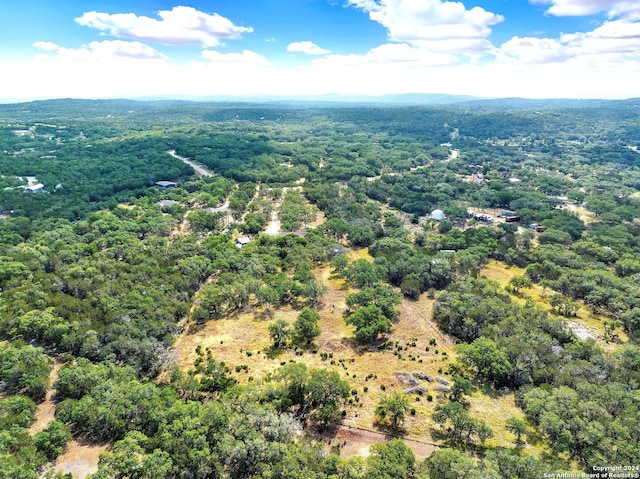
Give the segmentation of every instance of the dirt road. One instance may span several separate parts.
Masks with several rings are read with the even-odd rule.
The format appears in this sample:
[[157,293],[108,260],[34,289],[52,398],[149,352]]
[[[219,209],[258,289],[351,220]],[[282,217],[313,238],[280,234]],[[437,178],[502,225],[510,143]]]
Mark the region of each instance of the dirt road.
[[[371,446],[377,443],[386,443],[395,438],[381,432],[342,425],[332,435],[319,438],[330,445],[339,447],[341,457],[350,457],[356,455],[367,457]],[[437,445],[416,439],[402,438],[403,442],[412,450],[415,455],[417,460],[421,461],[428,457],[434,452],[440,448]]]

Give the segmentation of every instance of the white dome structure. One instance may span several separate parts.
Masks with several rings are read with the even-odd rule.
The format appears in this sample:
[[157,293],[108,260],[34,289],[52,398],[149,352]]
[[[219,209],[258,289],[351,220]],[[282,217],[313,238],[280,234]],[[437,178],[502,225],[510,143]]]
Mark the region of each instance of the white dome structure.
[[432,220],[440,221],[444,220],[446,217],[445,213],[441,210],[440,209],[436,209],[432,211],[430,216]]

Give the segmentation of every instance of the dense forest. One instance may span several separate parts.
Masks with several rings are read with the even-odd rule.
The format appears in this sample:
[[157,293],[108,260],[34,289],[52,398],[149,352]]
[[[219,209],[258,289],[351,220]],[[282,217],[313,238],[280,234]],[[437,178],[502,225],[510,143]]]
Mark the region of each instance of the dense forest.
[[[536,478],[565,473],[596,473],[612,467],[629,478],[640,475],[640,101],[523,101],[514,99],[432,106],[212,103],[56,100],[0,106],[0,478],[287,478]],[[67,456],[86,447],[102,452],[86,473],[77,473]],[[348,444],[366,435],[381,439],[351,453]]]

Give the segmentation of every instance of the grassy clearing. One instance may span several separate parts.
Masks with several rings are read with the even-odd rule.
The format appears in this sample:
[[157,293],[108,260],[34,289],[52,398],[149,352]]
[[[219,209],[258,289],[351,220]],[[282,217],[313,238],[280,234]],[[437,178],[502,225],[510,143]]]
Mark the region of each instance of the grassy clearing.
[[349,251],[347,255],[350,261],[353,261],[359,259],[365,259],[369,261],[373,262],[374,260],[373,256],[371,256],[368,250],[368,248],[359,248],[361,249],[349,250]]
[[84,479],[90,474],[95,473],[98,469],[99,456],[108,449],[108,445],[103,445],[85,442],[78,440],[73,440],[68,443],[64,453],[57,458],[52,468],[53,473],[60,472],[64,474],[70,473],[73,479]]
[[559,207],[559,209],[566,209],[573,213],[577,215],[579,219],[586,223],[590,223],[595,221],[596,217],[595,213],[581,206],[573,204],[567,204],[569,205]]
[[[432,320],[433,299],[424,294],[416,301],[403,300],[400,306],[400,316],[388,338],[392,349],[382,350],[376,347],[360,347],[352,341],[353,327],[345,324],[343,316],[346,309],[345,299],[349,292],[342,279],[334,276],[328,266],[315,270],[318,281],[327,286],[320,309],[322,334],[314,341],[313,348],[308,350],[286,350],[273,359],[266,354],[270,344],[268,326],[273,320],[282,319],[292,324],[299,312],[288,307],[274,310],[272,315],[265,316],[262,308],[212,321],[198,327],[187,327],[174,346],[175,359],[182,369],[191,367],[196,357],[195,348],[199,345],[203,348],[209,347],[216,358],[226,362],[241,383],[247,383],[252,376],[255,380],[291,361],[303,362],[310,368],[320,367],[337,371],[351,386],[352,394],[345,425],[368,430],[376,430],[374,408],[383,395],[410,387],[396,373],[420,373],[447,378],[446,372],[451,361],[455,359],[454,340],[440,332]],[[493,440],[495,445],[512,446],[512,436],[504,430],[504,420],[511,416],[522,416],[511,395],[496,399],[477,392],[471,399],[472,414],[486,420],[494,429],[496,436]],[[435,389],[435,384],[420,379],[419,384],[428,390],[423,396],[411,395],[411,403],[416,415],[409,416],[405,424],[406,437],[426,441],[433,441],[430,431],[432,426],[431,413],[440,400],[444,400]],[[350,252],[350,259],[370,258],[366,249]],[[248,372],[235,372],[235,366],[248,365]]]
[[[603,321],[609,319],[604,315],[595,313],[585,306],[582,301],[576,301],[580,306],[576,316],[567,320],[574,329],[578,325],[586,329],[586,333],[590,334],[603,349],[609,351],[615,350],[622,343],[626,343],[629,338],[623,331],[617,331],[619,337],[617,342],[606,342],[604,332]],[[488,278],[496,281],[504,288],[513,276],[524,275],[526,269],[507,265],[497,261],[490,261],[481,271],[482,275]],[[551,313],[552,308],[549,303],[549,298],[554,292],[535,284],[532,287],[524,290],[518,295],[510,294],[512,300],[521,305],[526,303],[527,299],[535,301],[538,305],[547,310]]]

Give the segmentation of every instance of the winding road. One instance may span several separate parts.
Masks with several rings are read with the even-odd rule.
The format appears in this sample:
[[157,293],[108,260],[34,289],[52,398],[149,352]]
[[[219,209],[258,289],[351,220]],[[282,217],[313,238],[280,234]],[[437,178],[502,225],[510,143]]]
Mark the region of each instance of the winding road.
[[175,158],[180,160],[189,165],[196,171],[196,175],[210,177],[214,175],[203,167],[195,163],[188,158],[178,155],[175,150],[171,150],[167,152],[167,153]]

